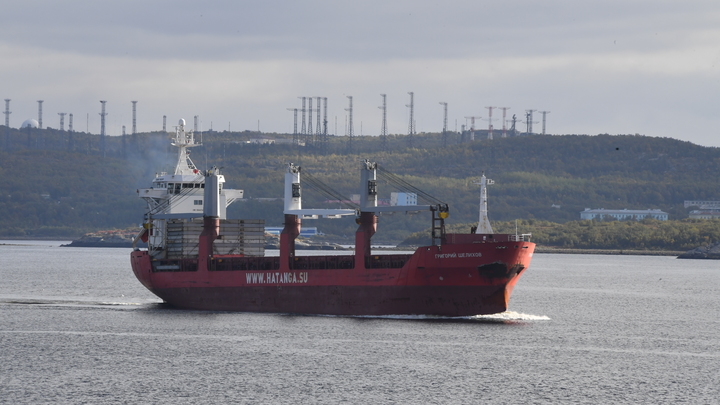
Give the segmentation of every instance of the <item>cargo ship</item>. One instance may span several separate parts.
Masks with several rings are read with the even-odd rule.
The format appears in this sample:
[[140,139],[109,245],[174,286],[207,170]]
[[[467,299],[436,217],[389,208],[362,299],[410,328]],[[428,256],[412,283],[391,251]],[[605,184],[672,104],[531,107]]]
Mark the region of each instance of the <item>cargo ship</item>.
[[[225,179],[216,168],[200,172],[190,160],[188,148],[196,145],[192,131],[186,130],[184,121],[180,120],[172,145],[178,148],[178,160],[174,174],[158,173],[151,188],[138,190],[138,195],[149,204],[143,227],[133,242],[147,241],[147,249],[133,248],[131,263],[135,275],[146,288],[172,306],[185,309],[299,314],[384,316],[389,315],[423,315],[457,317],[499,313],[507,310],[511,294],[519,278],[528,269],[535,247],[528,234],[494,234],[487,218],[487,200],[486,187],[491,181],[482,176],[480,183],[480,213],[478,225],[465,234],[445,232],[444,222],[450,212],[447,204],[441,202],[425,205],[378,206],[378,164],[367,160],[360,163],[360,200],[356,207],[337,209],[306,209],[302,205],[301,167],[289,163],[285,174],[284,205],[284,226],[280,236],[279,255],[266,255],[264,249],[264,221],[226,219],[226,207],[243,196],[243,191],[224,188]],[[429,211],[431,219],[430,245],[417,248],[413,253],[379,253],[371,251],[371,240],[377,229],[379,215],[403,211]],[[354,250],[343,254],[312,256],[296,255],[295,244],[304,219],[337,218],[354,215],[357,225]]]

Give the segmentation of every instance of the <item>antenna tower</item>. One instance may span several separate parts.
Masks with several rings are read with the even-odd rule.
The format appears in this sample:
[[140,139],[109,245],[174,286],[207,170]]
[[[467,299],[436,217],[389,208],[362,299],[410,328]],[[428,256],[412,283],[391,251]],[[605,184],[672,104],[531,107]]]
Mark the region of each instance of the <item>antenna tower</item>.
[[293,138],[293,145],[298,145],[299,141],[298,139],[297,126],[297,115],[298,109],[296,108],[287,108],[288,111],[293,111],[294,113],[294,117]]
[[38,128],[41,129],[43,128],[42,119],[42,103],[45,101],[43,100],[37,100],[38,104]]
[[100,101],[101,105],[101,114],[100,112],[101,118],[101,152],[103,157],[105,157],[105,118],[107,114],[105,111],[106,103],[107,101],[102,100]]
[[507,137],[506,114],[507,110],[511,107],[497,107],[499,108],[503,111],[503,115],[502,122],[503,126],[502,133],[502,138],[506,138]]
[[322,97],[316,97],[317,105],[317,110],[316,129],[315,133],[318,138],[322,133],[321,130],[322,130],[321,115],[321,105]]
[[381,107],[377,107],[382,110],[382,116],[381,135],[380,133],[381,139],[381,144],[384,151],[387,147],[387,132],[386,109],[386,94],[380,94],[382,98],[383,102]]
[[439,104],[443,106],[444,115],[443,116],[443,120],[442,141],[442,146],[446,148],[448,139],[447,127],[447,119],[448,121],[447,112],[447,107],[448,103],[446,102],[440,102]]
[[64,131],[64,121],[65,115],[68,113],[58,113],[58,114],[60,117],[60,130],[63,131]]
[[[323,97],[318,100],[318,111],[320,108],[320,99],[325,103],[323,106],[322,131],[318,133],[318,137],[320,144],[320,151],[322,154],[326,154],[328,145],[327,128],[327,97]],[[318,119],[320,119],[320,116],[318,112]]]
[[136,126],[136,106],[138,101],[131,101],[132,105],[132,133],[133,137],[137,133]]
[[[464,118],[472,120],[471,121],[470,132],[469,141],[471,141],[471,142],[475,140],[475,120],[477,119],[481,119],[481,117],[479,116],[467,116]],[[463,139],[464,137],[464,132],[463,134]]]
[[546,115],[550,113],[550,111],[540,111],[540,112],[542,115],[542,135],[546,135]]
[[307,144],[312,144],[313,138],[313,136],[312,113],[314,112],[313,105],[313,98],[311,97],[307,97],[308,101],[308,108],[307,112],[308,118],[308,124],[307,128],[308,138]]
[[409,107],[409,117],[408,138],[408,145],[411,149],[413,146],[413,136],[415,133],[414,110],[414,92],[407,92],[410,96],[410,104],[406,105],[406,107]]
[[492,113],[493,109],[497,108],[498,107],[491,106],[489,107],[484,107],[489,110],[488,111],[489,113],[487,121],[488,121],[488,140],[492,140],[493,138],[493,126],[492,121],[493,123]]
[[324,104],[323,111],[323,135],[326,136],[328,135],[327,124],[328,124],[327,115],[327,97],[324,97],[323,100]]
[[307,133],[306,130],[306,97],[297,97],[302,99],[302,103],[301,112],[302,116],[301,123],[301,134],[304,135]]
[[11,113],[10,109],[9,109],[11,99],[5,99],[5,112],[4,110],[5,118],[5,150],[9,150],[10,146],[9,144],[10,140],[9,133],[9,117]]
[[353,127],[353,96],[346,96],[349,100],[349,108],[346,109],[349,113],[348,130],[347,128],[348,143],[347,145],[348,153],[352,153],[352,142],[354,134]]
[[532,124],[534,123],[538,123],[533,121],[533,112],[537,111],[538,110],[533,110],[529,109],[531,110],[525,110],[526,112],[526,120],[525,122],[527,126],[527,133],[525,134],[529,135],[533,133],[532,130]]
[[69,115],[68,136],[68,150],[71,151],[74,149],[73,132],[73,115],[71,112]]
[[126,153],[127,149],[126,144],[126,127],[124,124],[122,127],[122,154],[123,158],[126,158]]
[[328,140],[328,136],[327,123],[328,125],[327,116],[327,97],[323,97],[323,130],[321,146],[321,150],[323,154],[327,153]]

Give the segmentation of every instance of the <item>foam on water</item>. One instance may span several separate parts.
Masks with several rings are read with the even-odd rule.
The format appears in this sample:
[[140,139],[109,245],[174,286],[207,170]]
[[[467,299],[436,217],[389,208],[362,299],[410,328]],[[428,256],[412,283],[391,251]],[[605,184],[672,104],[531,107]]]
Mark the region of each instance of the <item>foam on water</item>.
[[543,321],[552,320],[548,316],[542,315],[535,315],[520,313],[512,311],[507,311],[500,313],[496,314],[484,315],[478,315],[469,317],[469,319],[495,321]]

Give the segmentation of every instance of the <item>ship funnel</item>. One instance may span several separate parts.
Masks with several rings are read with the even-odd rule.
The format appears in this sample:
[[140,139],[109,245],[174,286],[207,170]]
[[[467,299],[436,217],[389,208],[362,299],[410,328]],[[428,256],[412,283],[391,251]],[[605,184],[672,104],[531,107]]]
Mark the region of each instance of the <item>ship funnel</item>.
[[211,169],[206,171],[205,176],[204,203],[203,215],[204,217],[221,218],[220,195],[220,175],[219,170],[216,166]]

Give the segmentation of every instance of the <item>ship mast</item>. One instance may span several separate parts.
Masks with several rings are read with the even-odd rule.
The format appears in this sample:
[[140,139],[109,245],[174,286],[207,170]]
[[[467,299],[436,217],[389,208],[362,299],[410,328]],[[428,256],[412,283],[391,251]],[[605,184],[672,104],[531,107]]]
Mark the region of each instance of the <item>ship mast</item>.
[[178,147],[178,161],[174,173],[175,175],[190,174],[195,174],[199,172],[196,167],[190,159],[188,148],[201,145],[199,143],[195,143],[194,138],[194,132],[191,130],[185,130],[185,119],[180,119],[176,130],[175,137],[171,145]]
[[477,234],[494,234],[492,229],[488,218],[487,199],[487,185],[495,184],[493,180],[487,179],[483,172],[481,179],[474,184],[480,184],[480,204],[479,219],[477,228],[475,232]]

